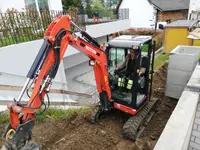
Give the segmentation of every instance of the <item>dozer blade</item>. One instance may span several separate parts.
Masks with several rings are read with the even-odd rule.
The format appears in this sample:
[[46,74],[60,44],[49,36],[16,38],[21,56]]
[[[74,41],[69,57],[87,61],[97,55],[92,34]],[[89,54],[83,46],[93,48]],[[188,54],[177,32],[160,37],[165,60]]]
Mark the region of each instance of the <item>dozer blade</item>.
[[152,117],[154,113],[154,109],[157,101],[159,100],[157,99],[151,99],[135,116],[133,116],[127,120],[128,121],[124,124],[123,128],[123,132],[125,137],[131,140],[135,140],[140,136],[142,132],[145,128],[145,127]]
[[31,142],[28,142],[26,145],[20,148],[15,148],[14,146],[8,145],[10,146],[5,146],[5,145],[0,149],[3,150],[40,150],[40,148],[39,144],[35,144]]
[[89,121],[94,124],[100,122],[100,121],[103,117],[103,113],[104,113],[100,105],[96,105],[92,112],[91,116],[89,120]]

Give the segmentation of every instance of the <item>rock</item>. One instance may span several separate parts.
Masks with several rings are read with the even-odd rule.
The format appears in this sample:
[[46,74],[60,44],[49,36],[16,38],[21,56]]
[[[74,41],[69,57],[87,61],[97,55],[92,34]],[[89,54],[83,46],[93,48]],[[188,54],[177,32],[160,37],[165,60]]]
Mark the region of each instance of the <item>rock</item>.
[[149,137],[153,140],[154,140],[157,138],[153,135]]
[[105,135],[106,133],[107,132],[103,130],[99,131],[101,132],[101,134]]

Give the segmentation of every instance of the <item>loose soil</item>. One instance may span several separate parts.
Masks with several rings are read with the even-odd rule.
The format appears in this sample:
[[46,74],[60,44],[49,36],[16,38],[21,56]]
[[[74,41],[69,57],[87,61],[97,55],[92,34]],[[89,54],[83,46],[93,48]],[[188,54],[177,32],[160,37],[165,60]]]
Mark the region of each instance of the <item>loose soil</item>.
[[[154,74],[153,91],[152,96],[158,98],[159,100],[156,107],[156,112],[146,128],[142,134],[139,139],[134,142],[124,138],[122,133],[122,129],[123,125],[128,118],[124,113],[117,111],[113,111],[104,119],[98,124],[91,124],[88,120],[88,114],[86,114],[72,117],[70,120],[62,120],[46,119],[40,122],[37,122],[34,128],[33,133],[35,140],[42,145],[42,150],[71,150],[69,149],[78,150],[82,149],[87,150],[91,149],[112,150],[127,150],[131,149],[138,150],[152,150],[155,145],[165,126],[172,112],[176,105],[176,100],[170,99],[165,97],[164,95],[166,78],[167,74],[167,62]],[[3,133],[3,128],[1,126],[0,133]],[[0,146],[2,143],[0,140]]]

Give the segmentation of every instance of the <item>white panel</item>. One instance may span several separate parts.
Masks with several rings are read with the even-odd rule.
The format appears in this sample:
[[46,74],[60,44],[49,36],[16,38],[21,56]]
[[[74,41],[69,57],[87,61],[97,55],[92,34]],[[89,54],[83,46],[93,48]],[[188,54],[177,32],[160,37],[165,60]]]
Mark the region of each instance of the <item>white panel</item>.
[[[12,45],[0,48],[0,72],[2,72],[17,75],[25,77],[27,74],[32,65],[33,62],[37,54],[38,53],[43,42],[43,40],[37,40],[33,41],[19,44]],[[64,73],[63,75],[59,74],[64,72],[63,71],[59,71],[59,72],[56,76],[55,81],[66,82],[64,78],[63,79]],[[64,70],[64,66],[61,64],[59,69]]]
[[107,35],[121,31],[126,30],[130,28],[130,20],[126,19],[128,20],[120,20],[112,22],[99,24],[94,25],[90,25],[86,26],[86,31],[92,36],[96,38],[99,37]]

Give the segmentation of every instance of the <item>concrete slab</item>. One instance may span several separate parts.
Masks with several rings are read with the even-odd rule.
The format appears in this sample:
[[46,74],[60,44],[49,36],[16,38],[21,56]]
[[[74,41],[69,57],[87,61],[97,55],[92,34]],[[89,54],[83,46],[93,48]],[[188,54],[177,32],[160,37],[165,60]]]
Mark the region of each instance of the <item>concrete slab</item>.
[[187,149],[189,143],[191,131],[194,119],[196,107],[199,99],[199,94],[194,92],[188,91],[184,91],[176,107],[166,125],[154,149],[155,150],[176,150]]
[[168,83],[166,87],[165,96],[166,96],[177,99],[179,99],[185,87],[184,85],[179,85],[171,84],[169,87]]
[[[93,73],[93,68],[89,66],[88,65],[88,61],[85,62],[74,67],[70,68],[66,70],[65,70],[67,82],[68,84],[68,89],[71,91],[84,93],[89,94],[94,93],[96,90],[96,86],[89,84],[87,84],[88,80],[91,79],[92,71]],[[70,96],[71,99],[78,101],[79,104],[90,104],[95,102],[95,99],[93,98],[89,98]],[[77,78],[81,79],[80,81],[76,80]]]
[[96,81],[94,75],[94,71],[92,71],[94,70],[90,71],[83,75],[75,79],[78,81],[86,84],[87,84],[91,85],[96,86]]
[[168,69],[167,80],[167,85],[183,85],[185,86],[190,78],[192,74],[192,72],[190,72],[182,70]]
[[[196,65],[197,61],[197,57],[196,55],[188,54],[178,54],[174,55],[170,55],[168,68],[171,69],[176,69],[186,71],[192,71]],[[178,62],[180,63],[177,63]]]

